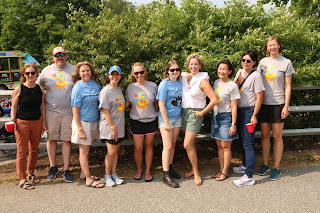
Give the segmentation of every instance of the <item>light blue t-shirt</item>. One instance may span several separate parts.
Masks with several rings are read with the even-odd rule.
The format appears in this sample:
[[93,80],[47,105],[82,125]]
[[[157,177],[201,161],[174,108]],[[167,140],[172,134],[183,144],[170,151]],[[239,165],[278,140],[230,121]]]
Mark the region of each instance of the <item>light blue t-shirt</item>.
[[74,86],[72,90],[71,99],[71,103],[72,107],[80,107],[79,113],[81,122],[82,121],[93,122],[97,122],[99,118],[99,101],[98,99],[101,88],[99,84],[92,79],[89,79],[91,80],[87,83],[80,80]]
[[[165,106],[167,113],[168,119],[176,119],[181,117],[181,112],[182,106],[181,108],[182,94],[182,82],[181,80],[177,81],[172,81],[165,79],[160,83],[160,84],[158,88],[157,100],[164,101],[165,101]],[[162,118],[161,113],[159,109],[159,116],[161,116]]]

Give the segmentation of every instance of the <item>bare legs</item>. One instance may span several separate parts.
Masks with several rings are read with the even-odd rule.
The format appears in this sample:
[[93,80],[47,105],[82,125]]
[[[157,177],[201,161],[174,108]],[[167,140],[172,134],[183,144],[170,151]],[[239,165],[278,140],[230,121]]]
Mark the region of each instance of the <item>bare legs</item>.
[[226,141],[216,140],[216,141],[218,148],[218,154],[219,158],[221,175],[215,179],[218,180],[223,180],[227,178],[228,170],[229,167],[231,162],[232,155],[231,151],[231,147],[232,141]]
[[192,174],[194,175],[195,183],[197,185],[201,185],[202,183],[200,175],[198,168],[198,164],[197,155],[195,144],[195,140],[197,133],[195,132],[190,132],[186,131],[185,133],[184,144],[184,148],[186,149],[189,160],[192,166],[192,170],[191,172],[186,174],[185,177],[189,177],[193,175]]
[[[63,159],[64,166],[64,170],[69,170],[70,154],[71,156],[72,143],[71,145],[70,141],[62,141],[62,148],[61,146]],[[57,141],[55,140],[51,141],[47,141],[47,149],[50,165],[50,167],[55,167],[56,165],[56,157],[57,145]]]
[[173,163],[174,154],[175,150],[176,141],[180,131],[180,127],[176,127],[168,130],[165,130],[165,128],[160,128],[161,135],[163,143],[162,160],[163,171],[169,171],[169,165]]
[[282,134],[284,126],[284,123],[275,123],[271,124],[267,123],[262,123],[260,124],[262,136],[262,151],[263,163],[268,166],[269,161],[270,149],[270,144],[271,128],[272,128],[274,143],[274,168],[278,169],[280,168],[280,164],[283,152],[283,147],[284,147],[283,143]]
[[105,157],[105,169],[106,175],[110,175],[116,173],[117,164],[118,156],[118,152],[120,145],[120,144],[115,145],[107,143],[106,144],[108,151]]
[[146,175],[151,175],[151,168],[153,157],[153,148],[154,134],[148,134],[150,135],[141,136],[133,135],[134,147],[134,156],[137,168],[137,174],[141,174],[142,172],[142,158],[143,142],[145,142],[145,155],[146,171]]

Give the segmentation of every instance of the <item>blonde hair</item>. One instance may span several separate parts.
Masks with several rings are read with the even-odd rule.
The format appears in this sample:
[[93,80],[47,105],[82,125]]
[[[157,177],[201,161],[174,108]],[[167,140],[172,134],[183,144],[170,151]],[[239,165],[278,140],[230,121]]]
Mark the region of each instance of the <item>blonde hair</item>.
[[36,73],[36,78],[39,74],[39,71],[37,66],[35,62],[31,62],[33,63],[29,63],[25,65],[24,65],[20,73],[21,74],[20,78],[20,82],[23,83],[27,82],[26,81],[26,77],[24,76],[25,72],[28,67],[33,67],[35,69]]
[[186,60],[187,65],[188,67],[191,60],[192,59],[194,58],[198,60],[198,62],[201,66],[202,68],[204,63],[203,61],[203,57],[200,55],[196,54],[192,54],[188,56]]
[[97,72],[95,71],[93,66],[90,62],[86,61],[82,61],[84,62],[78,62],[76,65],[76,67],[73,74],[72,75],[72,79],[73,83],[75,83],[80,80],[81,80],[81,78],[79,74],[80,68],[81,66],[86,65],[90,68],[91,72],[91,78],[97,82],[98,82],[98,77],[99,77]]
[[263,53],[267,56],[271,55],[270,54],[268,50],[267,51],[267,46],[270,41],[275,40],[276,40],[279,45],[280,45],[279,52],[280,53],[282,52],[283,48],[280,42],[280,39],[276,36],[270,36],[266,41],[262,50]]
[[139,66],[142,67],[145,72],[145,80],[147,80],[147,71],[143,63],[139,62],[136,62],[132,67],[130,79],[131,84],[132,83],[137,82],[137,81],[133,74],[134,70],[134,68]]

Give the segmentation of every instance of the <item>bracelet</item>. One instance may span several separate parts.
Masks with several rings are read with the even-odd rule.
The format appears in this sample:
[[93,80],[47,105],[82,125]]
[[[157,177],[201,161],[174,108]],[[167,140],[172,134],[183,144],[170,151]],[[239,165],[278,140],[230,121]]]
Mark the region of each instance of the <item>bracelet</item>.
[[114,125],[110,127],[111,130],[117,126]]
[[203,116],[200,110],[199,112],[200,116]]
[[81,127],[77,129],[79,130],[77,131],[84,129]]

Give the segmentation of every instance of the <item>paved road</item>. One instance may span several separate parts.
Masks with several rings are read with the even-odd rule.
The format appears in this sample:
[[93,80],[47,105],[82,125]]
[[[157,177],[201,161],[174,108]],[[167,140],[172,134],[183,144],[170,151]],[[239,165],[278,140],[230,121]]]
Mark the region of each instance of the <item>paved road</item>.
[[269,181],[267,177],[254,176],[256,183],[254,186],[242,187],[237,187],[233,185],[232,181],[239,177],[237,174],[222,182],[218,182],[210,178],[209,174],[204,177],[204,185],[200,187],[195,186],[192,180],[188,180],[184,179],[180,181],[181,188],[173,189],[165,186],[161,181],[161,177],[155,177],[154,182],[148,183],[141,180],[126,179],[126,184],[112,188],[106,187],[102,189],[96,189],[85,187],[83,182],[78,182],[67,184],[60,181],[55,181],[51,183],[42,183],[36,186],[36,190],[28,191],[19,188],[16,184],[0,185],[0,212],[78,212],[189,212],[291,212],[320,212],[320,165],[313,166],[307,166],[283,169],[282,172],[282,178],[278,181]]

